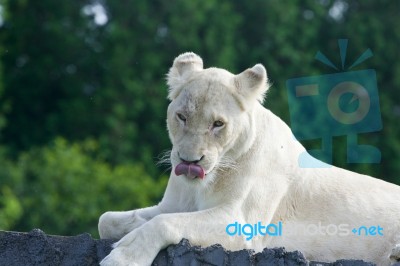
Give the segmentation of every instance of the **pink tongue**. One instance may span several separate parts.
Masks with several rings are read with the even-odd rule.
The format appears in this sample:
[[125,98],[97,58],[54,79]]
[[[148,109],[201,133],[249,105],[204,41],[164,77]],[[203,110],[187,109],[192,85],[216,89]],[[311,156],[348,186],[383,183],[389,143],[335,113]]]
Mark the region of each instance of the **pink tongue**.
[[205,174],[204,169],[200,166],[196,164],[183,163],[179,163],[175,168],[175,173],[177,176],[181,175],[185,175],[192,178],[198,177],[202,179],[204,178]]

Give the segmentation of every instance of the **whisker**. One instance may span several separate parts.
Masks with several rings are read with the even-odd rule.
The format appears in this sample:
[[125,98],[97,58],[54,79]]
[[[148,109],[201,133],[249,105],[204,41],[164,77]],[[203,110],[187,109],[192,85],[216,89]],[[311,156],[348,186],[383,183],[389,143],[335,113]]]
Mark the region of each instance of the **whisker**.
[[157,157],[157,161],[156,165],[159,166],[165,165],[170,167],[171,169],[171,163],[170,158],[171,154],[171,150],[168,150],[161,152],[159,156]]
[[162,152],[157,156],[157,160],[156,164],[158,167],[167,166],[165,170],[163,170],[162,174],[164,174],[171,171],[172,169],[172,165],[170,159],[171,154],[171,150],[166,150]]

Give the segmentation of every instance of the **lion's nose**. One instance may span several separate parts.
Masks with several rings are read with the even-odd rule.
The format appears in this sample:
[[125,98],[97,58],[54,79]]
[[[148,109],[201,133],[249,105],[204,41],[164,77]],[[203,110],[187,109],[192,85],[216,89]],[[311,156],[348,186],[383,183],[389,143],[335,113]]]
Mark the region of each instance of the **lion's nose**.
[[204,157],[204,155],[199,158],[200,159],[194,160],[193,159],[191,160],[188,158],[184,158],[179,155],[179,152],[178,155],[181,161],[187,163],[192,163],[196,164],[201,161]]

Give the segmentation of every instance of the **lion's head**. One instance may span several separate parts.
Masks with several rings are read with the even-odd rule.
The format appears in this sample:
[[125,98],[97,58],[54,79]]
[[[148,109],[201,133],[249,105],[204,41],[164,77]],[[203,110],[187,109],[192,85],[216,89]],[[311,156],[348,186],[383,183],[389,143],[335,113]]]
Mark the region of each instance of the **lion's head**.
[[266,69],[260,64],[237,75],[222,69],[214,68],[203,69],[203,61],[199,56],[193,53],[184,53],[176,58],[168,74],[169,98],[171,102],[168,108],[167,119],[169,134],[173,147],[171,154],[171,161],[173,169],[176,175],[182,175],[191,182],[198,182],[207,183],[213,180],[217,171],[227,167],[235,167],[236,160],[249,149],[255,135],[252,117],[254,106],[260,105],[268,88]]

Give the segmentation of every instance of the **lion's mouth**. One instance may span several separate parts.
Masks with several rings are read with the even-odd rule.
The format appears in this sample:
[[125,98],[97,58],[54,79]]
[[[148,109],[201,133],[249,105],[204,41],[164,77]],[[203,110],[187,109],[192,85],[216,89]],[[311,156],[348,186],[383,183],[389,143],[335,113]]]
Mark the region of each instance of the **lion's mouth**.
[[193,163],[181,162],[183,163],[179,163],[175,168],[175,173],[177,176],[181,175],[185,175],[188,177],[193,179],[199,177],[197,178],[203,179],[205,176],[205,170],[199,165]]

